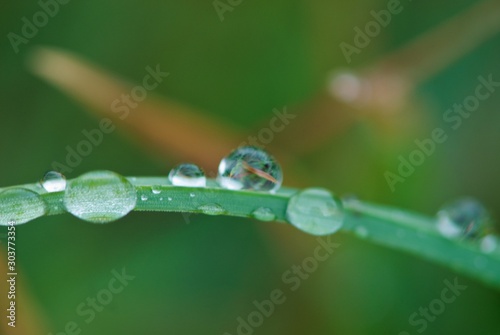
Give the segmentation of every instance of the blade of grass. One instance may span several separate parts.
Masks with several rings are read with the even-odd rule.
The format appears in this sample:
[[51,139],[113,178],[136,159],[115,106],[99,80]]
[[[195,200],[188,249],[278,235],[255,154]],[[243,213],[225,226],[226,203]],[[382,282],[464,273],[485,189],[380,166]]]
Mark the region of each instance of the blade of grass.
[[[356,200],[344,202],[345,217],[341,231],[353,234],[370,242],[382,245],[399,251],[403,251],[439,264],[489,285],[500,289],[500,249],[487,253],[482,252],[479,243],[472,241],[447,239],[438,233],[435,219],[395,208],[361,202]],[[209,180],[206,188],[170,186],[164,177],[129,177],[128,179],[136,188],[138,200],[134,211],[205,213],[200,205],[219,204],[224,210],[216,214],[253,218],[255,209],[262,207],[269,208],[276,216],[275,221],[287,223],[287,208],[289,201],[299,190],[282,187],[276,194],[259,192],[229,190],[218,187],[214,180]],[[40,185],[32,184],[24,186],[39,192],[48,209],[47,215],[63,214],[67,212],[60,205],[65,192],[49,193],[42,193]],[[167,195],[176,201],[166,201]],[[144,197],[147,201],[139,200]]]

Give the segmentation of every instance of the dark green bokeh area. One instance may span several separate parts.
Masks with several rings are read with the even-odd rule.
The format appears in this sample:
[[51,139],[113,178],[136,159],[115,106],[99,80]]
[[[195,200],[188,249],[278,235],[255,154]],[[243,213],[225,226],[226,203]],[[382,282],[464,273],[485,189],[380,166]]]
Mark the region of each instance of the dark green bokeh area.
[[[246,319],[256,308],[253,301],[263,302],[278,288],[287,297],[253,334],[374,334],[417,334],[421,327],[409,324],[408,317],[441,296],[446,280],[468,286],[462,293],[425,327],[424,334],[500,334],[500,296],[497,291],[418,258],[372,245],[347,234],[336,234],[330,239],[341,246],[293,291],[282,279],[284,273],[313,255],[318,240],[289,226],[228,217],[134,212],[122,220],[107,225],[88,224],[68,215],[41,218],[17,228],[17,264],[31,303],[36,304],[49,332],[60,333],[68,322],[75,321],[84,334],[237,334],[238,317]],[[388,1],[376,0],[351,1],[245,0],[220,21],[211,0],[161,1],[69,1],[16,55],[7,37],[8,32],[20,33],[23,16],[30,17],[41,8],[35,1],[7,2],[0,3],[0,86],[0,187],[38,181],[55,161],[64,162],[67,145],[73,146],[83,138],[81,130],[97,128],[99,124],[82,106],[30,73],[25,64],[31,50],[41,44],[69,50],[133,82],[141,82],[147,66],[159,65],[171,75],[153,92],[188,104],[242,131],[242,140],[270,118],[273,108],[298,106],[323,90],[328,73],[335,68],[357,68],[373,61],[478,1],[467,0],[421,1],[404,2],[405,9],[348,65],[338,44],[352,41],[354,27],[370,21],[369,11],[385,8]],[[384,171],[398,167],[397,155],[406,155],[416,147],[411,140],[400,145],[407,151],[382,152],[368,123],[357,124],[316,152],[297,161],[290,169],[301,172],[304,185],[325,187],[339,194],[356,194],[371,201],[399,206],[432,215],[444,201],[463,195],[476,196],[500,218],[499,190],[500,89],[480,106],[406,181],[391,192],[384,178]],[[500,79],[500,35],[496,35],[419,87],[417,94],[423,102],[426,122],[417,137],[426,138],[435,127],[448,127],[442,120],[443,111],[472,93],[479,75]],[[165,175],[178,162],[172,157],[153,157],[123,131],[114,131],[67,177],[72,178],[91,170],[106,169],[125,175]],[[88,323],[76,312],[78,306],[107,287],[115,271],[123,270],[135,278]]]

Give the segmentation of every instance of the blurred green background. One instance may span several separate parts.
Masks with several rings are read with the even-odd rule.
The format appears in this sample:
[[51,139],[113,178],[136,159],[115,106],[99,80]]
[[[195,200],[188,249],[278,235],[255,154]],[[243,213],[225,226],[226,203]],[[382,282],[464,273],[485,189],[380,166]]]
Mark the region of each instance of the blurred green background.
[[[273,289],[283,289],[288,300],[253,333],[258,334],[398,334],[402,331],[417,335],[418,328],[408,324],[408,317],[440,295],[445,279],[452,280],[457,274],[415,257],[372,245],[340,232],[331,239],[342,245],[293,293],[281,280],[282,273],[312,254],[317,240],[288,226],[228,217],[191,216],[188,225],[181,214],[133,213],[121,220],[107,225],[87,224],[69,215],[42,218],[17,228],[18,264],[26,292],[47,328],[33,334],[61,333],[68,321],[77,321],[84,334],[237,334],[238,317],[246,318],[256,308],[251,302],[266,300]],[[200,109],[242,131],[242,140],[270,118],[274,107],[301,105],[323,89],[329,72],[337,68],[357,68],[373,61],[477,2],[469,0],[419,1],[404,4],[405,8],[348,66],[338,44],[352,41],[354,26],[361,26],[371,19],[368,12],[385,8],[388,1],[308,1],[302,0],[244,1],[220,21],[211,1],[73,1],[61,6],[58,14],[15,54],[6,36],[10,32],[20,33],[23,15],[29,17],[41,8],[35,1],[1,2],[0,89],[1,112],[0,133],[0,186],[37,182],[54,161],[64,161],[67,147],[82,139],[81,129],[97,128],[99,120],[86,112],[85,108],[27,71],[26,60],[31,49],[39,45],[59,47],[75,53],[126,79],[141,83],[145,66],[159,64],[171,74],[154,92]],[[285,169],[303,176],[303,186],[323,186],[339,194],[355,194],[363,199],[398,206],[433,215],[442,203],[461,195],[471,195],[481,199],[497,218],[500,214],[499,196],[500,92],[495,93],[416,170],[393,194],[384,179],[384,171],[397,168],[397,156],[414,150],[413,138],[401,138],[397,150],[376,148],[377,138],[369,122],[359,122],[314,152],[304,156]],[[477,75],[500,77],[500,33],[425,82],[416,92],[427,121],[419,127],[418,138],[428,137],[434,127],[448,127],[442,120],[442,112],[474,91]],[[459,282],[468,286],[464,293],[427,327],[425,334],[500,334],[500,295],[494,290],[459,275]],[[126,175],[167,175],[168,169],[179,162],[172,157],[152,157],[122,131],[111,133],[67,178],[71,178],[90,170],[107,169]],[[124,268],[136,278],[88,324],[74,311],[78,305],[107,286],[113,271]],[[32,321],[20,318],[19,323]]]

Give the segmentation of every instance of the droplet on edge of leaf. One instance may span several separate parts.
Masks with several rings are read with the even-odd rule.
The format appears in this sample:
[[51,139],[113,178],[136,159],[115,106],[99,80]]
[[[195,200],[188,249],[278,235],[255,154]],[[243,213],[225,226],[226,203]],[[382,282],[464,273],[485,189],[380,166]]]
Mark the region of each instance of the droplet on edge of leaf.
[[262,149],[251,146],[244,146],[235,150],[221,160],[218,170],[217,182],[223,188],[235,190],[250,190],[274,192],[280,188],[283,180],[283,175],[281,167],[277,161],[272,156]]
[[16,225],[28,222],[46,214],[47,210],[45,202],[41,198],[39,194],[27,189],[17,187],[15,188],[10,188],[5,190],[0,193],[0,225],[8,225],[11,221]]
[[291,197],[288,204],[286,214],[288,221],[297,228],[312,235],[325,235],[334,233],[341,228],[344,218],[344,212],[341,202],[337,199],[327,190],[319,188],[310,188],[301,191]]

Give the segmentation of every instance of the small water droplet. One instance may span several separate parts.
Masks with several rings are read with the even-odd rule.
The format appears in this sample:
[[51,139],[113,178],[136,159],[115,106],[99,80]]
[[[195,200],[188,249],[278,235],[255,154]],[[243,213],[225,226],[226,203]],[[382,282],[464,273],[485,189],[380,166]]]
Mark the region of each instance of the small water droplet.
[[491,253],[495,251],[498,245],[498,240],[496,236],[492,235],[486,235],[488,236],[483,237],[480,242],[480,248],[483,253]]
[[299,192],[293,196],[289,201],[286,213],[288,221],[297,228],[313,235],[324,235],[331,234],[337,231],[343,225],[344,214],[341,202],[337,199],[327,190],[319,188],[310,188]]
[[473,239],[485,234],[485,232],[489,229],[491,224],[488,212],[481,203],[474,199],[470,198],[463,198],[442,207],[437,214],[438,222],[438,229],[443,236],[450,238],[464,237]]
[[40,182],[41,186],[48,192],[50,193],[55,192],[59,192],[65,190],[67,182],[65,176],[62,174],[56,171],[48,171],[44,176]]
[[260,207],[258,208],[252,212],[253,217],[259,220],[264,221],[271,221],[275,220],[276,216],[273,211],[269,208],[264,207]]
[[141,194],[141,200],[143,201],[147,201],[148,199],[148,197],[147,196],[143,194],[142,196]]
[[163,201],[163,197],[159,197],[161,198],[158,200]]
[[160,194],[161,192],[161,190],[159,186],[154,186],[150,189],[152,189],[152,193],[155,194]]
[[169,180],[172,184],[176,186],[197,187],[206,187],[206,178],[205,174],[201,168],[194,164],[185,163],[179,165],[171,170],[169,174]]
[[221,187],[234,190],[247,189],[259,191],[265,191],[274,192],[278,190],[282,184],[283,178],[282,169],[275,159],[265,151],[257,147],[249,146],[245,146],[237,149],[221,160],[218,171],[217,181]]
[[354,231],[355,235],[361,238],[367,238],[369,236],[369,232],[367,228],[363,226],[357,226]]
[[195,197],[195,194],[194,193],[190,193],[190,197],[193,198]]
[[171,201],[174,200],[170,197],[166,198],[169,200],[167,201]]
[[218,204],[204,204],[206,205],[202,205],[197,208],[199,210],[204,214],[211,215],[220,215],[225,213],[226,212],[223,207],[222,207]]
[[137,200],[137,194],[135,188],[127,179],[120,175],[110,171],[96,171],[87,173],[69,182],[64,199],[65,206],[69,213],[83,220],[95,223],[105,223],[117,220],[125,216],[135,207]]
[[10,188],[0,192],[0,225],[6,225],[12,221],[16,224],[22,224],[35,219],[44,215],[47,211],[45,203],[38,194],[30,190],[22,188]]

